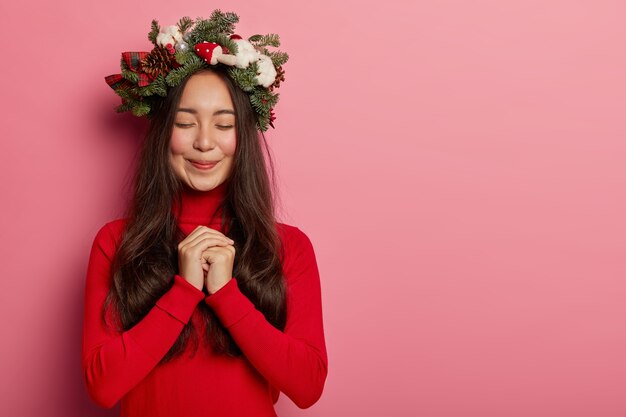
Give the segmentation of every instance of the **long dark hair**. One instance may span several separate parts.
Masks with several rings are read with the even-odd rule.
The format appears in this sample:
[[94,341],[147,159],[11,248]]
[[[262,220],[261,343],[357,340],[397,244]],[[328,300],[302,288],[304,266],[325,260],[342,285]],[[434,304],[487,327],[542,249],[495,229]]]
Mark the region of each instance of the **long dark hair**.
[[[169,163],[169,145],[177,108],[184,88],[192,73],[177,86],[170,88],[166,97],[153,104],[154,113],[151,117],[132,182],[132,199],[125,212],[126,224],[122,238],[112,263],[112,284],[105,301],[102,316],[106,324],[107,308],[112,305],[117,318],[117,328],[122,331],[130,329],[146,315],[164,293],[172,287],[174,275],[178,272],[178,258],[177,245],[185,236],[180,229],[172,212],[173,198],[180,200],[181,184]],[[247,94],[236,85],[225,70],[218,65],[200,71],[213,71],[227,84],[234,106],[237,140],[233,166],[224,200],[220,208],[222,213],[221,224],[235,242],[236,253],[233,273],[240,289],[273,326],[282,331],[286,322],[286,300],[282,266],[283,249],[276,227],[274,166],[265,137],[256,127],[256,116]],[[242,352],[206,302],[198,303],[205,325],[204,340],[216,352],[238,357]],[[199,340],[191,319],[160,363],[167,362],[183,352],[190,339],[197,349]],[[263,149],[268,158],[272,182],[269,177]]]

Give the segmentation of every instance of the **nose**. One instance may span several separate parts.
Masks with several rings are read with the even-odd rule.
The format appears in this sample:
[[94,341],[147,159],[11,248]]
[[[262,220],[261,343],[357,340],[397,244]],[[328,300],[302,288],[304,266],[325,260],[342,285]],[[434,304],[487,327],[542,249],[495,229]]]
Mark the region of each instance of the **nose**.
[[199,132],[194,142],[194,148],[204,152],[212,149],[216,146],[216,142],[212,132],[209,126],[205,125],[197,131]]

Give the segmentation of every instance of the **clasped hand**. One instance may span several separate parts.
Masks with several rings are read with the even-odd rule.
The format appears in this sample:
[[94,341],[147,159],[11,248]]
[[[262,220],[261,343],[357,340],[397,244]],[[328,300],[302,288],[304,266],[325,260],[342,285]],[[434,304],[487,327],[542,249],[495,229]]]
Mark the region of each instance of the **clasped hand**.
[[218,231],[202,225],[200,225],[178,244],[179,274],[190,283],[201,291],[205,285],[209,294],[213,294],[225,285],[232,278],[232,274],[235,254],[234,241]]

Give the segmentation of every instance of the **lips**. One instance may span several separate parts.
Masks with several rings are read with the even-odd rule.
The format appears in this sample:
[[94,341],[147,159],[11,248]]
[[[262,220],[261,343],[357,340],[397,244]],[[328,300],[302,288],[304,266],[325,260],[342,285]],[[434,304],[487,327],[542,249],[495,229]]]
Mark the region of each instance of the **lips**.
[[190,160],[190,162],[191,162],[204,165],[214,164],[220,161],[213,161],[195,160]]
[[221,161],[215,161],[195,160],[189,160],[190,163],[195,167],[201,169],[211,169]]

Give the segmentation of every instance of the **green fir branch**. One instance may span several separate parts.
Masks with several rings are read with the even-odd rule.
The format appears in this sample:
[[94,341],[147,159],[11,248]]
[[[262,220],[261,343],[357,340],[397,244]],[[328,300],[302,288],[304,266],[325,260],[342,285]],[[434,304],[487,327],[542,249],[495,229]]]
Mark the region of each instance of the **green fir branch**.
[[132,94],[128,89],[124,88],[119,88],[114,90],[114,92],[124,100],[128,101],[132,101],[136,100],[136,95]]
[[[268,96],[265,92],[258,88],[250,95],[250,100],[253,107],[256,111],[260,115],[269,117],[270,113],[270,109],[272,108],[273,104],[273,98],[272,101],[268,101]],[[262,101],[265,100],[265,102]]]
[[219,10],[214,10],[209,19],[204,19],[198,16],[194,29],[189,33],[190,44],[194,45],[203,41],[213,42],[223,44],[217,40],[216,35],[221,35],[221,39],[225,38],[228,39],[230,34],[234,33],[234,25],[239,21],[239,17],[234,13],[229,12],[224,13]]
[[160,31],[160,27],[158,21],[153,19],[151,23],[151,30],[149,34],[148,33],[148,38],[155,46],[156,44],[156,39]]
[[154,87],[154,93],[162,97],[166,97],[167,95],[167,85],[165,81],[165,77],[161,74],[159,74],[152,84]]
[[197,18],[196,23],[193,29],[189,32],[188,36],[189,40],[188,42],[190,46],[194,45],[202,40],[206,36],[211,35],[212,31],[211,27],[208,21],[201,18]]
[[181,65],[184,65],[192,63],[201,60],[195,53],[190,50],[186,50],[188,51],[176,51],[175,56],[176,61]]
[[137,91],[138,95],[145,97],[155,95],[163,96],[163,97],[167,95],[167,87],[164,76],[160,73],[149,85],[142,87],[138,87]]
[[114,108],[117,113],[127,112],[125,111],[130,111],[134,105],[134,103],[129,101],[126,101]]
[[256,46],[261,47],[268,46],[268,45],[276,47],[280,47],[280,39],[278,34],[274,34],[260,35],[257,34],[250,37],[248,41]]
[[189,33],[190,44],[194,45],[203,41],[213,42],[214,37],[220,32],[213,21],[200,18],[198,18],[195,26],[193,30]]
[[287,53],[279,51],[271,51],[265,47],[261,47],[261,53],[269,57],[272,61],[275,67],[282,65],[288,61],[289,57]]
[[258,129],[264,132],[267,131],[269,122],[269,119],[260,117],[257,118],[257,122],[256,124]]
[[126,68],[122,68],[121,73],[122,77],[130,81],[135,84],[139,82],[139,74],[136,73]]
[[273,95],[272,93],[272,97],[269,101],[271,109],[272,108],[274,108],[278,102],[279,101],[280,93],[274,93]]
[[278,93],[274,93],[265,88],[261,86],[257,86],[255,90],[255,95],[261,100],[265,100],[264,106],[267,108],[267,113],[269,116],[269,109],[275,106],[278,101]]
[[148,103],[144,102],[137,102],[135,106],[131,109],[132,114],[138,117],[140,117],[146,115],[150,112],[150,106]]
[[190,17],[186,16],[181,18],[177,24],[179,31],[183,34],[193,25],[193,21]]
[[284,64],[288,61],[289,57],[287,53],[279,51],[275,51],[277,52],[270,52],[269,56],[271,59],[275,67],[278,67]]
[[254,94],[250,94],[250,101],[252,106],[255,110],[256,112],[261,114],[265,113],[266,109],[265,108],[265,104],[263,103],[262,102],[260,97],[253,93]]
[[257,83],[256,78],[256,74],[258,70],[258,66],[256,62],[251,62],[247,68],[239,68],[235,66],[229,66],[228,69],[229,74],[231,77],[244,91],[249,92],[254,90]]
[[238,53],[238,47],[236,43],[227,35],[223,34],[216,34],[213,39],[215,39],[211,42],[214,42],[222,46],[222,47],[226,47],[229,51],[229,53],[234,55]]
[[178,85],[185,77],[198,70],[209,65],[203,60],[198,59],[198,61],[192,62],[188,64],[178,68],[174,69],[166,76],[165,80],[168,86],[172,87]]
[[141,98],[141,91],[143,87],[139,87],[138,85],[134,85],[126,89],[127,93],[129,94],[131,98],[136,100]]
[[224,33],[229,35],[234,33],[234,25],[239,22],[239,18],[237,14],[230,12],[223,13],[220,9],[215,9],[212,13],[209,20],[215,28],[216,31]]

